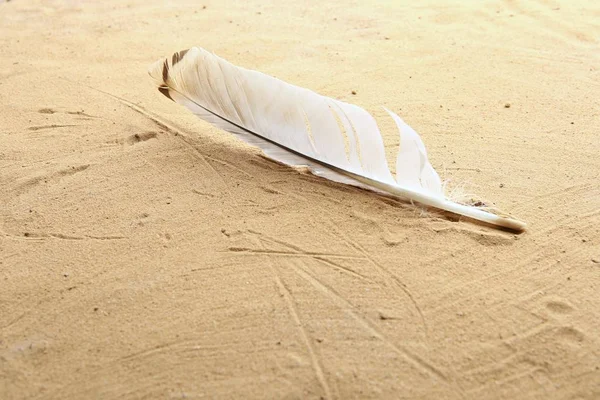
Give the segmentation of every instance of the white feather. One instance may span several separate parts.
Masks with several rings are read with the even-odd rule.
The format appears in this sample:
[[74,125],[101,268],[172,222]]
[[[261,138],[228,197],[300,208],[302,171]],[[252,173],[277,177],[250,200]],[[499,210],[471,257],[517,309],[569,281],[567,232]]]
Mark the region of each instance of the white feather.
[[419,135],[395,114],[387,110],[398,126],[400,137],[400,147],[397,158],[395,180],[387,165],[383,141],[374,118],[360,107],[317,94],[307,89],[295,86],[259,72],[238,67],[200,48],[193,48],[155,62],[148,71],[161,92],[176,102],[183,105],[201,118],[224,130],[236,135],[242,140],[263,150],[268,157],[292,166],[307,166],[314,174],[333,180],[380,191],[495,225],[519,231],[525,229],[525,224],[516,220],[499,216],[476,208],[452,202],[445,197],[439,176],[428,160],[426,149]]

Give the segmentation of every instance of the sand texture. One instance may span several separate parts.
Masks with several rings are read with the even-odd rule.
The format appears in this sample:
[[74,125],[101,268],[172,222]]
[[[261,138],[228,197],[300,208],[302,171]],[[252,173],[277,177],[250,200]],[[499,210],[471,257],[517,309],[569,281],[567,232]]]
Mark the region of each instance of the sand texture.
[[[600,390],[600,3],[596,1],[396,1],[176,1],[123,0],[100,2],[14,0],[0,3],[0,399],[599,399]],[[214,128],[158,93],[146,72],[154,60],[192,46],[202,46],[234,63],[363,107],[379,118],[391,161],[398,135],[381,105],[396,111],[423,136],[433,166],[455,187],[462,186],[530,224],[521,236],[433,214],[403,203],[295,171],[264,158],[259,151]]]

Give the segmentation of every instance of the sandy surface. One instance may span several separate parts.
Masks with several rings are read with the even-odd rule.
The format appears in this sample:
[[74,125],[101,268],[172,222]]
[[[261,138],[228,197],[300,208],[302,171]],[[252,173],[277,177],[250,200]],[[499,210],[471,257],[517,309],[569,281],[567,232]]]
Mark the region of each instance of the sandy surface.
[[[13,0],[0,6],[0,399],[274,398],[412,398],[534,398],[591,399],[600,397],[600,46],[600,7],[596,1],[426,1],[420,2],[309,1],[250,2],[190,1],[173,6],[157,1],[78,2]],[[359,105],[384,118],[383,105],[400,113],[425,139],[433,165],[456,185],[465,183],[474,192],[529,223],[529,231],[519,236],[464,222],[454,222],[372,194],[301,174],[264,159],[259,152],[214,129],[158,93],[146,73],[147,66],[158,58],[195,45],[204,47],[233,62]],[[396,134],[391,120],[382,118],[386,142],[393,150]]]

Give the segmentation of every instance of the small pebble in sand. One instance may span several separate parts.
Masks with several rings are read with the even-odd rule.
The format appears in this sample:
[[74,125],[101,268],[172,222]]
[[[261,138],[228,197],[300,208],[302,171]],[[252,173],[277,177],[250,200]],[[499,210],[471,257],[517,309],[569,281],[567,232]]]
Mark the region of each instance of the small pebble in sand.
[[509,103],[505,103],[504,107],[506,108],[510,108],[511,106],[511,104]]
[[500,183],[499,187],[502,188],[504,188],[505,185],[502,183]]
[[358,93],[354,90],[352,90],[351,93],[352,95],[356,95]]

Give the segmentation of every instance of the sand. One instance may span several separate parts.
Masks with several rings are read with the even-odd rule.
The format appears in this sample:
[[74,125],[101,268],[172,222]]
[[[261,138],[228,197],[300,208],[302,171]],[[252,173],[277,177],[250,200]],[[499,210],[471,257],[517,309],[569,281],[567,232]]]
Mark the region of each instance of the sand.
[[[315,399],[483,399],[591,399],[600,397],[600,139],[600,6],[595,1],[307,1],[189,2],[131,1],[94,2],[13,0],[0,5],[0,399],[193,399],[200,398]],[[192,46],[201,46],[235,63],[361,106],[380,118],[391,161],[398,138],[381,105],[396,111],[423,136],[433,164],[454,187],[464,187],[530,224],[521,236],[426,212],[418,208],[298,172],[265,159],[261,153],[201,121],[157,92],[145,71],[154,60]]]

